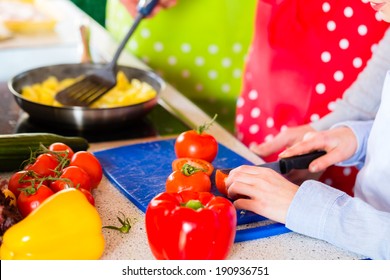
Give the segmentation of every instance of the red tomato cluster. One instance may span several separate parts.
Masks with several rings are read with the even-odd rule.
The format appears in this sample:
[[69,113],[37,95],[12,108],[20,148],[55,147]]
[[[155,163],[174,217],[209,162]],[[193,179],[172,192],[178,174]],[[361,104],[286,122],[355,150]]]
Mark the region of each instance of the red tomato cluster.
[[21,170],[12,174],[8,183],[8,189],[15,195],[18,209],[23,217],[25,217],[41,204],[47,198],[56,192],[68,188],[78,188],[86,197],[91,204],[95,204],[92,190],[96,189],[102,178],[102,168],[100,162],[92,153],[85,151],[74,152],[69,146],[63,143],[53,143],[46,149]]

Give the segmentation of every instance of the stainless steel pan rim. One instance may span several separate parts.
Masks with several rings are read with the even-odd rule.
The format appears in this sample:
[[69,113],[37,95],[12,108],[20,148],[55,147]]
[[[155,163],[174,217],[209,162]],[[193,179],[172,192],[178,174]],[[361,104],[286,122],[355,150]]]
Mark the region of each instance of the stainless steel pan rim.
[[86,130],[103,128],[104,127],[119,127],[124,125],[129,122],[133,122],[144,116],[156,105],[161,91],[165,89],[165,83],[158,75],[151,71],[125,66],[118,66],[118,70],[123,71],[129,79],[136,78],[149,84],[158,92],[156,98],[137,104],[127,106],[112,108],[95,108],[66,106],[62,107],[57,107],[36,103],[25,99],[21,94],[21,89],[25,86],[42,82],[50,76],[54,76],[60,79],[76,77],[86,74],[89,71],[103,66],[105,64],[61,64],[41,67],[26,71],[19,74],[12,78],[8,83],[8,87],[20,107],[29,114],[30,118],[34,121],[44,125],[55,126],[62,126],[67,129]]

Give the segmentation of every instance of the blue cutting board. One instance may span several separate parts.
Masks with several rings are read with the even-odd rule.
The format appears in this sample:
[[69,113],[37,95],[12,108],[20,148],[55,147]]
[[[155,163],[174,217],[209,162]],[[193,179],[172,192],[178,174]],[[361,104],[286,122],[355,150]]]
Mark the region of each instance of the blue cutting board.
[[[101,163],[106,177],[133,203],[141,210],[145,212],[150,200],[158,194],[165,191],[165,181],[172,171],[171,164],[176,157],[174,150],[174,145],[175,139],[168,139],[166,140],[150,141],[99,151],[94,153]],[[289,230],[282,224],[274,222],[263,226],[251,227],[237,230],[235,242],[243,241],[266,237],[289,232]],[[249,161],[234,152],[223,145],[219,144],[218,154],[216,158],[213,162],[215,169],[233,167],[245,164],[251,164]],[[248,211],[237,211],[237,221],[238,225],[242,225],[267,220],[266,218]],[[214,194],[221,195],[216,188],[214,183],[212,183],[212,191]],[[214,182],[214,173],[211,177],[211,181]]]

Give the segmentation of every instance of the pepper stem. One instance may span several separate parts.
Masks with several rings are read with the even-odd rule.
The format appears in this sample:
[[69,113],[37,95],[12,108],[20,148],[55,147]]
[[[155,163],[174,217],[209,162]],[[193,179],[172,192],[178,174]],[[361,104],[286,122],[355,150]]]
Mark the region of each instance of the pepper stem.
[[190,200],[183,204],[184,207],[190,208],[196,210],[197,210],[204,207],[202,203],[198,200]]

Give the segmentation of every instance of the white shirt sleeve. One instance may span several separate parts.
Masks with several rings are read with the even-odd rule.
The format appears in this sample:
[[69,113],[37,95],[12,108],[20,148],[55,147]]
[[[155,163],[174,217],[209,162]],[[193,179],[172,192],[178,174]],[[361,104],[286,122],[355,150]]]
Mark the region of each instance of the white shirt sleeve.
[[342,99],[337,100],[334,110],[316,122],[311,123],[312,127],[317,130],[323,130],[327,129],[336,123],[348,120],[367,120],[374,119],[375,116],[380,104],[382,88],[387,70],[390,69],[390,27],[376,47],[371,58],[367,63],[366,67],[358,76],[356,80],[345,92]]

